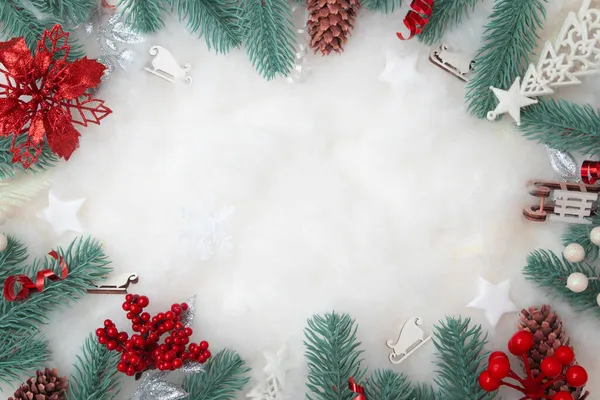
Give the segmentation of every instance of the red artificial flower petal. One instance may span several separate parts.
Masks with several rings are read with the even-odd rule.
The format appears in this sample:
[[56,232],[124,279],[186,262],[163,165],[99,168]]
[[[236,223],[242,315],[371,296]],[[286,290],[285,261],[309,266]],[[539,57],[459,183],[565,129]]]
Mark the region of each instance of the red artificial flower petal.
[[28,115],[21,106],[21,102],[17,99],[8,97],[10,98],[0,98],[0,136],[7,136],[11,134],[19,134],[26,122]]
[[33,164],[36,162],[42,152],[43,146],[41,143],[36,145],[28,138],[22,144],[16,145],[16,141],[19,136],[14,136],[12,142],[11,147],[11,151],[13,155],[12,163],[21,163],[25,169],[29,168]]
[[2,63],[7,70],[9,74],[18,79],[22,79],[27,77],[33,59],[24,39],[21,37],[12,39],[6,42],[0,42],[0,63]]
[[84,126],[88,126],[88,123],[100,124],[100,120],[112,113],[111,109],[105,106],[103,100],[94,99],[89,94],[73,100],[69,103],[64,103],[62,104],[71,111],[72,117],[72,122]]
[[60,85],[57,86],[57,94],[64,99],[71,100],[83,95],[88,88],[93,88],[99,85],[102,77],[106,68],[104,65],[95,60],[91,60],[86,57],[81,59],[68,64],[62,69],[60,76]]
[[57,53],[64,52],[61,58],[64,62],[68,57],[70,47],[68,44],[69,33],[63,30],[60,24],[55,24],[53,28],[49,31],[45,30],[40,41],[38,42],[37,53],[47,52],[51,54],[54,59]]
[[74,128],[70,117],[64,109],[57,107],[55,107],[48,110],[45,121],[46,129],[46,137],[50,148],[55,154],[68,160],[74,151],[79,145],[79,132]]
[[28,135],[30,140],[36,145],[43,143],[44,137],[46,132],[45,121],[44,117],[43,112],[37,112],[31,122],[29,129],[29,133]]
[[33,75],[34,73],[33,79],[37,80],[43,77],[48,74],[51,63],[53,58],[52,54],[46,51],[37,52],[33,59],[33,64],[34,68]]

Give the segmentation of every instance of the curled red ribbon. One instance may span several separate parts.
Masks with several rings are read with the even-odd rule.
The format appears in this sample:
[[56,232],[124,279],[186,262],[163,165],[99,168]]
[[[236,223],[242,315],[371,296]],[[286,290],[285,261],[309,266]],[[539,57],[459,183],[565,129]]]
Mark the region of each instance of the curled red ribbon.
[[581,178],[584,184],[595,184],[600,178],[600,162],[596,161],[585,160],[582,164],[580,172]]
[[408,40],[413,38],[416,34],[420,34],[425,25],[428,23],[432,13],[434,2],[434,0],[413,0],[410,6],[411,10],[406,15],[403,21],[405,25],[410,31],[410,35],[406,37],[401,33],[397,31],[397,35],[400,40]]
[[356,383],[353,377],[348,378],[348,384],[349,388],[353,393],[357,393],[359,395],[352,400],[367,400],[366,396],[364,394],[364,388]]
[[[56,251],[52,251],[48,254],[60,263],[61,271],[61,277],[58,277],[51,269],[45,269],[38,272],[37,271],[35,284],[28,276],[24,275],[9,276],[5,281],[4,286],[4,296],[7,301],[15,301],[22,300],[28,297],[30,292],[42,292],[44,288],[44,284],[46,278],[52,281],[56,281],[64,279],[68,276],[68,267],[63,258]],[[15,287],[16,283],[20,283],[21,289],[15,294]]]

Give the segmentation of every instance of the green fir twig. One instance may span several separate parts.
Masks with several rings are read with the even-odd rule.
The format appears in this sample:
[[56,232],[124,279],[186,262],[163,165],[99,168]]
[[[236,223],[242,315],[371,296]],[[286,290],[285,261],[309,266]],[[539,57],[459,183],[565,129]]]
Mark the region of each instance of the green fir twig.
[[402,4],[402,0],[361,0],[361,5],[373,11],[381,12],[387,14],[394,12],[398,8],[400,8]]
[[37,43],[41,38],[44,28],[51,29],[54,24],[61,22],[53,17],[49,17],[43,21],[39,20],[31,11],[23,7],[19,1],[15,0],[2,0],[0,3],[0,20],[4,23],[0,34],[6,39],[20,37],[24,37],[25,41],[30,49],[36,49]]
[[526,137],[562,150],[592,155],[600,155],[600,110],[596,110],[589,105],[580,105],[563,100],[545,99],[540,98],[538,104],[524,108],[521,114],[521,122],[520,129]]
[[88,20],[93,9],[96,4],[96,0],[30,0],[41,12],[53,15],[56,19],[75,24],[81,23]]
[[294,51],[295,37],[291,11],[288,2],[284,0],[244,0],[242,4],[244,31],[244,45],[250,61],[259,74],[268,80],[274,79],[277,75],[285,77],[291,72],[294,66]]
[[566,260],[561,260],[552,252],[548,250],[537,250],[530,254],[527,260],[527,264],[524,268],[523,273],[527,279],[534,281],[537,285],[555,295],[559,296],[568,302],[578,311],[592,310],[595,315],[600,318],[600,309],[596,301],[596,297],[600,291],[600,281],[594,280],[589,280],[589,285],[587,290],[581,293],[577,293],[573,292],[566,287],[566,282],[569,275],[576,272],[582,273],[589,277],[594,277],[598,275],[596,271],[591,266],[584,263],[571,263]]
[[497,104],[497,100],[490,88],[492,86],[503,89],[508,89],[516,78],[524,72],[533,53],[538,37],[536,30],[542,26],[545,19],[545,6],[546,0],[496,0],[494,8],[484,34],[484,43],[475,58],[475,66],[472,77],[467,84],[466,100],[470,111],[479,118],[485,118],[488,112],[494,110]]
[[584,247],[587,261],[596,261],[600,254],[600,247],[591,242],[590,237],[591,230],[600,225],[600,215],[594,215],[592,218],[592,225],[570,224],[562,237],[563,244],[566,246],[572,243],[578,243]]
[[479,386],[478,380],[479,374],[486,368],[482,363],[488,354],[483,350],[487,335],[483,334],[482,329],[480,325],[469,327],[470,319],[447,317],[445,321],[441,321],[435,326],[434,343],[439,354],[437,363],[438,375],[435,380],[439,387],[439,398],[447,400],[490,400],[494,398],[496,392],[488,393]]
[[359,383],[365,372],[361,366],[362,361],[361,356],[362,351],[357,348],[361,345],[356,336],[357,328],[354,320],[347,314],[340,315],[334,312],[323,316],[316,315],[309,319],[305,331],[305,342],[306,350],[305,354],[308,364],[308,379],[307,386],[310,393],[306,395],[308,399],[323,400],[348,400],[353,396],[348,387],[348,378],[353,377]]
[[436,400],[435,392],[432,386],[428,384],[418,384],[414,386],[413,398],[409,400]]
[[96,337],[91,333],[86,340],[82,349],[83,352],[81,356],[77,355],[77,361],[74,365],[75,371],[69,381],[69,390],[67,393],[69,400],[111,400],[116,398],[120,390],[120,375],[115,367],[121,358],[118,352],[110,351],[104,346],[99,344]]
[[49,360],[50,354],[45,337],[36,329],[31,331],[22,329],[8,333],[3,330],[0,336],[0,381],[9,384],[19,381],[22,376],[29,375],[34,371],[40,369],[43,364]]
[[390,370],[377,370],[373,375],[367,379],[366,388],[366,396],[368,399],[387,400],[391,400],[410,399],[414,398],[414,393],[415,389],[413,388],[405,375],[402,375]]
[[[54,166],[58,161],[57,157],[53,154],[49,147],[45,144],[41,153],[37,161],[30,167],[26,170],[21,163],[12,163],[13,154],[10,150],[12,137],[2,137],[0,140],[0,181],[14,176],[17,171],[38,172],[48,169]],[[17,140],[16,145],[18,146],[23,141],[27,139],[27,135],[20,135]]]
[[418,35],[419,40],[425,44],[430,46],[440,41],[443,37],[447,30],[452,28],[462,22],[481,0],[436,0],[433,8],[431,17],[423,29],[422,33]]
[[167,0],[121,0],[120,5],[125,16],[125,22],[132,25],[131,26],[136,30],[142,33],[150,33],[155,32],[164,27],[163,18],[168,9]]
[[27,248],[23,243],[8,235],[7,238],[7,246],[5,250],[0,253],[0,282],[4,282],[9,276],[22,273],[23,269],[23,264],[27,259]]
[[246,365],[244,360],[233,350],[225,349],[213,356],[207,363],[205,372],[186,376],[182,386],[189,394],[189,399],[216,400],[229,400],[235,398],[237,392],[242,390],[249,380],[247,373],[251,370]]

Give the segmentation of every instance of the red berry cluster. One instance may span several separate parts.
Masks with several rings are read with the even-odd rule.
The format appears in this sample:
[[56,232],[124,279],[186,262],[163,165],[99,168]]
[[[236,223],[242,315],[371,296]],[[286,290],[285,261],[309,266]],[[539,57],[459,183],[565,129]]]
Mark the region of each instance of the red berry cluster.
[[[479,384],[484,390],[489,392],[497,390],[502,385],[507,386],[526,394],[524,398],[534,400],[548,399],[555,400],[573,400],[573,396],[567,391],[559,391],[551,397],[545,394],[548,388],[556,382],[565,380],[570,385],[577,388],[582,387],[587,383],[588,378],[586,370],[578,365],[573,365],[576,356],[569,346],[561,346],[554,351],[554,355],[546,357],[541,363],[541,373],[538,377],[534,377],[531,371],[527,353],[532,347],[534,343],[534,335],[527,331],[519,331],[508,341],[508,349],[514,355],[522,357],[527,375],[527,378],[521,378],[511,370],[510,362],[506,353],[499,351],[492,352],[488,360],[488,368],[479,375]],[[502,381],[506,378],[514,379],[520,385]]]
[[[180,322],[182,313],[189,308],[186,303],[172,305],[171,310],[164,313],[160,312],[152,318],[149,313],[143,311],[149,304],[149,297],[129,294],[122,306],[123,310],[127,312],[127,318],[132,321],[132,330],[139,333],[130,336],[125,332],[118,330],[113,322],[109,319],[104,321],[104,327],[96,329],[97,341],[111,351],[117,351],[122,353],[121,360],[117,366],[117,370],[129,376],[148,370],[156,368],[160,370],[174,370],[182,367],[184,361],[197,361],[204,364],[211,356],[208,342],[203,341],[198,344],[189,342],[194,331]],[[162,344],[158,344],[161,338],[165,333],[169,333]]]

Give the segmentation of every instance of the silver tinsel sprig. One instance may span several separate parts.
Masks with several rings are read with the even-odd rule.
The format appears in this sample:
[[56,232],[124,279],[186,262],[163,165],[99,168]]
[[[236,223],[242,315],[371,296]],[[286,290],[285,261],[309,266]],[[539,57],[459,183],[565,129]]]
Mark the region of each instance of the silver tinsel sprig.
[[550,145],[546,144],[545,147],[548,154],[549,160],[552,167],[561,177],[562,181],[574,181],[579,182],[580,180],[578,169],[578,165],[574,157],[569,153],[565,151],[551,147]]
[[180,318],[180,322],[186,327],[191,327],[193,323],[195,317],[196,307],[196,294],[185,301],[184,303],[186,303],[188,307],[181,315]]
[[177,400],[186,398],[189,394],[180,387],[180,386],[167,381],[163,378],[169,373],[164,371],[152,370],[153,371],[148,371],[143,374],[139,385],[135,393],[130,398],[130,400]]

